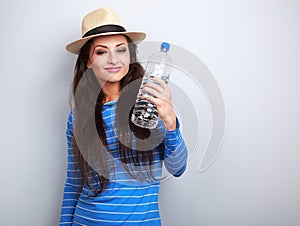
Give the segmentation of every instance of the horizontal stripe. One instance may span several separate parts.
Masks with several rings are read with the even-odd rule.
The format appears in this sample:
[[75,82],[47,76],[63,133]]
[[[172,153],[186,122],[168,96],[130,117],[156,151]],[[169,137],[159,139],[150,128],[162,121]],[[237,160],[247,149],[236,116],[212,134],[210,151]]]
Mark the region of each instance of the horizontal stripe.
[[[92,218],[84,216],[82,216],[77,214],[75,215],[85,219],[92,220],[98,222],[102,222],[117,223],[123,223],[123,221],[109,220],[104,220]],[[160,218],[154,218],[150,219],[136,220],[127,220],[126,223],[135,223],[146,222],[160,220]]]
[[129,207],[138,206],[144,206],[157,205],[158,203],[157,201],[153,201],[144,203],[131,203],[133,204],[125,203],[122,204],[118,203],[105,203],[95,202],[89,201],[91,200],[86,201],[80,198],[79,197],[79,201],[83,203],[88,204],[99,206],[120,206],[124,207],[125,206]]
[[119,215],[124,215],[139,214],[143,214],[143,215],[148,213],[157,212],[159,211],[157,210],[151,210],[144,212],[113,212],[101,211],[97,211],[84,208],[80,207],[82,206],[78,206],[76,207],[86,211],[96,213],[106,214]]
[[[116,102],[111,102],[104,105],[102,113],[109,151],[113,158],[106,159],[111,168],[110,178],[111,180],[107,188],[98,196],[94,197],[93,192],[87,185],[82,184],[82,175],[73,168],[80,163],[75,161],[76,157],[73,152],[72,146],[73,126],[74,118],[76,114],[72,112],[69,115],[67,120],[66,137],[67,141],[68,161],[66,180],[62,202],[60,225],[69,225],[73,223],[75,225],[95,225],[100,222],[104,225],[114,224],[123,225],[148,225],[147,222],[152,226],[161,225],[158,206],[158,197],[160,182],[151,180],[149,182],[132,178],[129,173],[125,171],[123,163],[119,160],[118,141],[115,125],[116,115]],[[166,135],[161,146],[153,150],[154,160],[152,166],[154,175],[159,179],[162,174],[162,161],[164,161],[165,168],[174,175],[180,176],[176,174],[185,168],[187,160],[187,150],[181,135],[178,122],[178,128],[173,131],[166,131]],[[97,187],[100,183],[92,176],[93,168],[89,169],[91,185]],[[127,165],[133,175],[139,175],[139,170],[131,163]],[[143,174],[147,175],[147,166],[140,166]],[[161,121],[159,121],[158,129],[165,130]],[[165,148],[163,150],[158,148]]]

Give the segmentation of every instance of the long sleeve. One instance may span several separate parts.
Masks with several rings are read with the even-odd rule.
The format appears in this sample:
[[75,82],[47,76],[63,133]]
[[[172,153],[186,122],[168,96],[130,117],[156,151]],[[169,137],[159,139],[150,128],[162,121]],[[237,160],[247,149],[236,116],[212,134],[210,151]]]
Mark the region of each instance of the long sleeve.
[[178,177],[182,175],[186,168],[187,162],[187,154],[188,156],[187,148],[183,139],[180,129],[180,127],[178,119],[176,119],[176,129],[171,131],[166,131],[166,134],[164,142],[165,146],[164,157],[164,162],[165,166],[169,173],[170,173],[176,177]]
[[81,175],[77,172],[75,172],[74,167],[75,169],[74,165],[79,163],[75,161],[73,150],[71,144],[73,132],[73,116],[72,112],[71,112],[68,117],[66,133],[68,152],[68,162],[67,167],[66,180],[64,188],[64,192],[63,196],[61,213],[60,224],[62,226],[68,225],[72,225],[74,214],[75,207],[77,203],[79,195],[80,189],[82,188],[82,184],[81,183],[82,179]]

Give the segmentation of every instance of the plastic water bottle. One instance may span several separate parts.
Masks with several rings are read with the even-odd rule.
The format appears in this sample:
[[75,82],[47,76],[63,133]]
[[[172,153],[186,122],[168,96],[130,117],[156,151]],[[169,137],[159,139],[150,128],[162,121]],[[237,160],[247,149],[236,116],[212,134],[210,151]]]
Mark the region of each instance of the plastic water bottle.
[[169,54],[170,44],[165,42],[161,42],[160,51],[152,53],[148,59],[145,72],[135,105],[134,104],[133,112],[131,116],[131,121],[136,125],[140,127],[149,129],[153,129],[157,126],[158,122],[158,114],[157,110],[156,105],[149,101],[141,98],[144,92],[141,90],[146,82],[154,82],[150,77],[158,77],[162,79],[167,83],[168,83],[170,75],[171,67],[172,60]]

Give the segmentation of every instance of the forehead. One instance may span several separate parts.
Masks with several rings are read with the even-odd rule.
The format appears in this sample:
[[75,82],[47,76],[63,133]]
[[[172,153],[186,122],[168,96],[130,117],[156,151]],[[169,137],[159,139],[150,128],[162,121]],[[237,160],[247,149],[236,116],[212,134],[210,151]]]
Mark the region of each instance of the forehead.
[[98,45],[111,46],[113,47],[118,45],[122,43],[127,43],[127,40],[125,36],[123,35],[109,35],[105,36],[101,36],[94,38],[93,42],[94,46]]

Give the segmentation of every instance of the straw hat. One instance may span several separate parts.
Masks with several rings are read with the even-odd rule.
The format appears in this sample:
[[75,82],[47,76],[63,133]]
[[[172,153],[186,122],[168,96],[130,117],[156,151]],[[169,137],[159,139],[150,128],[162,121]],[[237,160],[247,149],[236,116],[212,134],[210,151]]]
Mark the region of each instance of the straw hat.
[[134,42],[140,42],[146,38],[146,34],[142,32],[128,32],[122,25],[117,15],[112,9],[108,7],[97,9],[89,13],[83,18],[82,23],[82,38],[79,39],[70,43],[66,47],[67,51],[75,54],[79,54],[81,49],[87,41],[95,37],[108,35],[123,34],[127,36]]

